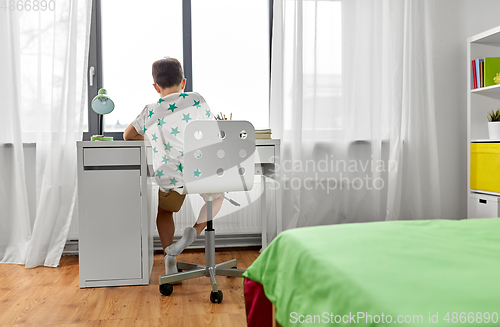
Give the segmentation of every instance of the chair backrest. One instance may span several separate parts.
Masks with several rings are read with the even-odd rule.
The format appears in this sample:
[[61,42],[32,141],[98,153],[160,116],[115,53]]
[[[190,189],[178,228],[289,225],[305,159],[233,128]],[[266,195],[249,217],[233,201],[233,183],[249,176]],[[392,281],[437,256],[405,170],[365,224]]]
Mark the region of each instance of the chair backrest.
[[228,120],[222,121],[197,120],[191,122],[186,126],[184,136],[184,168],[183,173],[186,193],[214,193],[234,191],[247,191],[252,189],[254,180],[255,150],[255,130],[252,124],[247,121]]

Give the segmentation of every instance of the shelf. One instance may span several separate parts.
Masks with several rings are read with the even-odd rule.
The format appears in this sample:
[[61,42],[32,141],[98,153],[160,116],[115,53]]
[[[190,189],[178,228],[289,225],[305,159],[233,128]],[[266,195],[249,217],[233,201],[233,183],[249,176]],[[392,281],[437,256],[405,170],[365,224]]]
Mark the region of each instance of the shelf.
[[467,40],[471,43],[497,44],[500,43],[500,27],[496,27],[489,30],[485,31],[470,38]]
[[486,139],[474,139],[476,140],[472,140],[469,142],[474,143],[500,143],[500,140]]
[[500,84],[498,85],[494,85],[486,87],[479,88],[471,90],[470,89],[471,94],[476,94],[481,96],[490,98],[495,99],[500,99]]
[[500,84],[496,85],[494,85],[486,87],[478,88],[471,90],[471,93],[485,94],[496,93],[500,93]]
[[478,194],[482,194],[494,196],[500,196],[500,193],[492,192],[488,191],[484,191],[480,190],[470,189],[471,193]]

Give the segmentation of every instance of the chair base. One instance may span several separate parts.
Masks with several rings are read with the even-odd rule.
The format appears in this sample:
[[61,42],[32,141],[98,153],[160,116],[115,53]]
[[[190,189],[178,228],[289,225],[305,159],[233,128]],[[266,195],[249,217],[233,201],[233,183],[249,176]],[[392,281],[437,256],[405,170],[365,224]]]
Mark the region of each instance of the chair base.
[[167,296],[171,295],[173,291],[172,284],[184,280],[196,278],[205,276],[211,278],[212,288],[210,299],[213,303],[220,303],[222,300],[222,291],[219,290],[215,277],[217,275],[222,276],[241,277],[246,270],[244,269],[236,269],[237,265],[237,259],[233,259],[219,264],[215,264],[215,232],[213,231],[206,231],[205,248],[205,265],[198,265],[191,263],[177,262],[177,267],[180,271],[179,273],[170,275],[164,275],[159,277],[160,293]]

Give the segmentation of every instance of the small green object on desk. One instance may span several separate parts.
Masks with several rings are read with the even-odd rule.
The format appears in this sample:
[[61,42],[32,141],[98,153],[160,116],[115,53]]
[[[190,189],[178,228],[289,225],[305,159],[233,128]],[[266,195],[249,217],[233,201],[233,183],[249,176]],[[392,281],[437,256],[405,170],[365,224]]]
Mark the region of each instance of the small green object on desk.
[[113,141],[113,137],[106,137],[102,135],[94,135],[91,137],[91,141]]

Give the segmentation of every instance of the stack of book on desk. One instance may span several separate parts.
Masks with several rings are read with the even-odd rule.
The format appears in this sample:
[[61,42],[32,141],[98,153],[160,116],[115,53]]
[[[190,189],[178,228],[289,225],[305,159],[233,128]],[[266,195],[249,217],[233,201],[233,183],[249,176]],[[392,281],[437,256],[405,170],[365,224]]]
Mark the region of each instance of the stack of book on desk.
[[256,139],[271,139],[271,129],[258,129],[260,130],[255,130],[255,135]]

